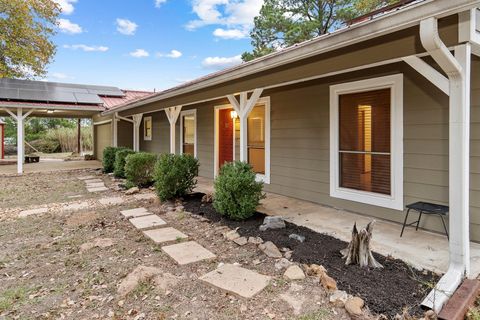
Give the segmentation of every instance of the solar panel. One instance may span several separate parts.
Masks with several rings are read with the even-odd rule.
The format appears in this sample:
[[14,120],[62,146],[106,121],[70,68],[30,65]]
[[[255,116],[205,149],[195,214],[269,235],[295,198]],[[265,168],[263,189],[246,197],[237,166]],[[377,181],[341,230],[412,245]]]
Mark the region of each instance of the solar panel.
[[31,101],[54,102],[89,104],[99,104],[103,102],[99,96],[123,97],[126,94],[118,88],[109,86],[101,86],[63,83],[12,79],[4,78],[0,78],[0,99],[5,99]]

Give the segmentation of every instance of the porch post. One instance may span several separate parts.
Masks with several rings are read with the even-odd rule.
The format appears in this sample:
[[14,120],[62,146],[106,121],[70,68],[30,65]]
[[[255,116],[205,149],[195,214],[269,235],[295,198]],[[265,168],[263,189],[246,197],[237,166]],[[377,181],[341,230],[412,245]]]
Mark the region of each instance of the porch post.
[[134,141],[133,143],[134,151],[138,152],[139,150],[140,152],[140,134],[139,130],[142,118],[143,118],[143,113],[139,114],[136,114],[132,116],[133,120],[133,131]]
[[24,122],[23,111],[22,107],[17,109],[17,114],[16,118],[17,122],[17,172],[20,176],[23,172],[24,152]]
[[260,97],[264,89],[255,89],[249,99],[247,92],[240,92],[240,101],[233,95],[228,95],[227,97],[232,106],[237,113],[239,117],[240,121],[240,161],[248,162],[248,116]]
[[117,147],[118,145],[118,126],[117,113],[114,113],[112,119],[112,145],[113,147]]
[[176,123],[180,114],[180,112],[182,108],[182,106],[173,106],[175,107],[170,107],[165,109],[166,114],[170,124],[170,153],[175,155],[176,151],[176,145],[175,147],[176,141]]

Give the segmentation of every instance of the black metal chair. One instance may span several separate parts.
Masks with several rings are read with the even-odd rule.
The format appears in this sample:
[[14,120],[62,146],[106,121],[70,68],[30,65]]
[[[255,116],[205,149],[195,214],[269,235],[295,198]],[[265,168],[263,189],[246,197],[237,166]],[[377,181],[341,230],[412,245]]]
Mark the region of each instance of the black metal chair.
[[[419,201],[421,202],[417,202],[407,205],[406,208],[408,209],[405,218],[400,236],[402,238],[405,226],[411,226],[416,224],[416,231],[418,231],[419,224],[423,214],[434,214],[438,215],[441,219],[445,232],[448,240],[449,236],[447,229],[444,219],[447,215],[449,211],[449,207],[447,206]],[[407,223],[408,218],[410,210],[414,210],[419,212],[419,216],[417,220],[408,224]]]

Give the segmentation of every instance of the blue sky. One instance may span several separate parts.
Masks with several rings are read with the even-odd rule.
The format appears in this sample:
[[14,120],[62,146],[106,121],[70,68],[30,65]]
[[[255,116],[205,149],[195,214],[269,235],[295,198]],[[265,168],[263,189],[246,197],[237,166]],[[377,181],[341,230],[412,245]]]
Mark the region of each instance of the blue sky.
[[251,48],[248,33],[252,26],[254,17],[260,10],[263,0],[61,0],[55,0],[62,8],[58,33],[53,39],[57,46],[57,52],[53,63],[49,65],[47,80],[51,81],[111,85],[126,89],[151,90],[162,90],[240,62],[239,54]]

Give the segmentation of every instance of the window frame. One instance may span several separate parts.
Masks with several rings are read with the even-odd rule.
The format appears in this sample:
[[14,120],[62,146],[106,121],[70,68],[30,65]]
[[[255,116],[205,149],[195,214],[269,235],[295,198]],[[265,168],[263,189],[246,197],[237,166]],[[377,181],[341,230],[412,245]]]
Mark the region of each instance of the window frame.
[[[388,208],[398,210],[403,210],[403,97],[403,73],[393,75],[373,78],[357,81],[338,84],[330,86],[330,196],[332,197]],[[383,194],[340,187],[340,159],[339,138],[340,134],[339,129],[339,99],[341,95],[355,93],[371,91],[381,89],[391,89],[390,104],[390,128],[391,132],[390,141],[390,171],[391,195],[385,195]]]
[[[153,135],[153,123],[152,116],[145,116],[143,119],[144,142],[145,141],[152,141]],[[150,121],[151,130],[150,135],[150,137],[149,138],[146,134],[146,122],[149,121]]]
[[[270,152],[271,136],[270,132],[271,128],[271,113],[270,96],[259,98],[254,107],[261,105],[265,105],[265,117],[264,130],[265,138],[264,136],[265,142],[265,174],[256,174],[256,181],[262,182],[266,184],[270,184]],[[246,147],[248,151],[248,127],[247,129],[247,136]],[[247,116],[247,122],[248,120],[248,114]]]
[[183,117],[186,115],[193,115],[194,117],[194,157],[197,158],[197,114],[196,109],[188,109],[190,110],[185,110],[180,112],[180,154],[183,154],[183,140],[184,136],[183,129],[184,122]]

